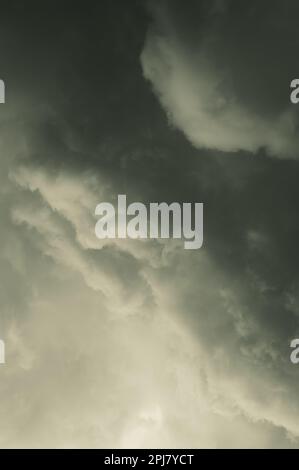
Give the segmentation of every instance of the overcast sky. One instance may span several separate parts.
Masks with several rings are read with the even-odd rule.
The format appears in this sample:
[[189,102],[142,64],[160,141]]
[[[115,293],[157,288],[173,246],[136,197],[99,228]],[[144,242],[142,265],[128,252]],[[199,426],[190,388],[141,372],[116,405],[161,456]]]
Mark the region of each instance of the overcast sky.
[[[290,362],[290,341],[299,336],[299,184],[299,107],[290,103],[290,81],[298,77],[299,7],[297,0],[215,0],[85,1],[8,1],[0,6],[0,76],[6,83],[6,103],[0,106],[0,338],[6,342],[6,364],[0,367],[0,447],[192,448],[299,447],[299,367]],[[116,202],[117,194],[127,194],[129,202],[204,202],[204,247],[199,251],[187,251],[175,240],[97,240],[94,230],[96,205],[103,201]]]

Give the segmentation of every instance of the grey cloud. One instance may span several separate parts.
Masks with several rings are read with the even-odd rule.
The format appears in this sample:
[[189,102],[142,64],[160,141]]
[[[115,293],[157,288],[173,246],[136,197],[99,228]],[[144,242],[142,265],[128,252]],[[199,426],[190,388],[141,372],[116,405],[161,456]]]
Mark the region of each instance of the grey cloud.
[[293,60],[296,56],[297,28],[292,19],[297,10],[296,2],[288,2],[288,8],[278,2],[246,2],[189,2],[181,16],[178,2],[151,2],[155,24],[149,32],[142,56],[142,64],[145,77],[150,80],[172,124],[182,131],[194,146],[201,148],[218,149],[227,152],[242,150],[255,153],[264,147],[270,155],[281,158],[297,158],[298,139],[297,135],[298,119],[297,108],[290,103],[290,81],[296,73]]
[[[217,84],[218,60],[243,79],[221,83],[222,90],[236,100],[224,112],[231,122],[218,121],[216,110],[208,108],[203,117],[218,125],[215,138],[205,132],[206,147],[215,147],[223,151],[196,149],[168,123],[143,74],[139,61],[147,26],[146,13],[136,5],[106,1],[83,11],[74,9],[69,19],[56,2],[47,3],[43,17],[36,1],[34,13],[25,24],[16,5],[8,6],[0,20],[11,26],[0,30],[3,40],[11,44],[13,54],[2,54],[9,81],[10,100],[1,117],[1,243],[4,248],[0,261],[2,283],[0,336],[7,341],[7,365],[1,369],[0,408],[4,431],[0,437],[0,447],[285,447],[298,447],[298,425],[297,372],[289,361],[289,339],[298,332],[297,230],[298,170],[296,161],[269,159],[261,149],[255,159],[248,153],[268,144],[268,150],[281,156],[295,145],[288,122],[284,130],[279,118],[285,113],[285,95],[275,95],[292,70],[286,56],[272,87],[265,87],[274,68],[273,57],[263,63],[249,39],[250,17],[266,24],[258,30],[257,40],[265,44],[271,22],[275,29],[278,2],[266,23],[267,7],[216,1],[213,12],[209,2],[168,2],[159,14],[159,30],[151,28],[143,55],[143,67],[150,67],[148,60],[157,61],[159,75],[151,76],[167,96],[180,81],[172,105],[196,104],[191,86],[199,90],[197,74],[203,62],[204,86]],[[112,201],[124,191],[132,201],[202,201],[206,204],[204,249],[191,254],[172,242],[129,241],[101,242],[94,235],[94,208],[102,200]],[[235,134],[233,124],[237,111],[252,129],[250,136]],[[247,67],[233,41],[240,33],[249,62]],[[275,142],[266,144],[265,133],[276,121],[278,132]],[[250,88],[254,73],[259,62],[261,82]],[[195,44],[201,49],[203,40],[204,50],[194,69]],[[163,60],[171,58],[171,82]],[[203,145],[195,124],[194,130],[197,147]],[[292,28],[281,47],[285,47],[294,32]],[[247,149],[232,156],[228,149]],[[151,55],[157,45],[160,56]],[[220,130],[228,125],[228,137]]]

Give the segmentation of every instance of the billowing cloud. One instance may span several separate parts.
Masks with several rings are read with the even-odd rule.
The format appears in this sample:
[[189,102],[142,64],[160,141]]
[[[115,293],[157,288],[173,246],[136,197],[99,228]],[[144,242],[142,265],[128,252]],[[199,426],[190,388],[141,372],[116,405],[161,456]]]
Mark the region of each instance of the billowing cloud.
[[[148,34],[145,47],[142,54],[142,62],[144,75],[151,83],[172,124],[183,132],[192,144],[199,148],[216,149],[226,152],[246,151],[255,153],[264,148],[270,155],[282,158],[298,158],[298,113],[295,106],[290,104],[290,82],[297,69],[292,66],[296,52],[296,38],[297,32],[295,24],[287,22],[297,9],[293,1],[288,13],[281,3],[272,4],[256,2],[238,2],[228,1],[199,2],[192,1],[183,9],[175,2],[151,2],[154,19],[154,23]],[[276,100],[279,107],[272,109],[270,103]],[[285,18],[280,21],[282,14]]]
[[[293,156],[296,140],[291,124],[296,122],[295,110],[285,105],[288,96],[275,96],[286,77],[287,57],[268,90],[268,66],[276,61],[260,62],[260,82],[246,76],[259,56],[249,43],[250,17],[264,21],[267,13],[258,6],[237,9],[237,2],[205,2],[165,2],[157,12],[144,46],[148,18],[136,3],[104,1],[83,14],[74,7],[69,16],[52,3],[41,7],[54,22],[56,34],[44,33],[46,19],[39,23],[34,15],[26,24],[14,25],[15,9],[7,8],[2,17],[12,28],[0,28],[2,37],[12,46],[12,56],[2,55],[9,81],[7,106],[1,109],[1,172],[0,337],[6,341],[6,365],[0,367],[0,447],[140,447],[145,448],[298,447],[299,433],[298,423],[297,370],[290,362],[289,341],[298,334],[298,241],[297,213],[298,187],[297,162],[249,155],[231,155],[239,148],[253,153],[261,146],[277,156]],[[190,253],[181,244],[170,240],[98,240],[95,235],[95,207],[101,201],[114,202],[122,192],[132,201],[196,201],[205,203],[204,248]],[[142,72],[139,60],[143,45],[142,63],[173,123],[182,130],[195,147],[169,125]],[[278,12],[276,6],[268,23],[256,33],[263,46]],[[238,22],[248,61],[243,60],[244,50],[234,48]],[[220,57],[227,66],[223,80]],[[31,68],[21,66],[34,56]],[[17,42],[22,51],[14,50],[15,38],[23,39]],[[231,82],[239,71],[243,80]],[[196,148],[225,150],[226,154]]]
[[[102,244],[96,239],[91,208],[95,207],[98,195],[107,199],[113,192],[109,183],[101,183],[100,173],[92,176],[60,171],[55,173],[20,162],[10,173],[10,182],[23,196],[11,206],[11,220],[17,232],[24,232],[35,238],[35,249],[45,258],[42,262],[43,278],[32,278],[35,290],[28,304],[28,315],[24,320],[10,323],[7,332],[10,346],[8,360],[16,362],[16,347],[20,358],[19,369],[14,366],[10,384],[20,374],[28,376],[31,385],[45,374],[54,381],[47,392],[42,384],[36,383],[38,393],[42,395],[41,409],[29,435],[16,438],[12,428],[4,445],[11,439],[21,445],[60,446],[60,434],[53,440],[43,424],[48,412],[52,423],[68,436],[63,439],[63,446],[176,447],[184,446],[207,447],[247,445],[238,436],[240,428],[252,446],[275,446],[275,438],[283,442],[287,432],[295,441],[299,434],[297,422],[296,385],[291,369],[284,358],[283,339],[269,324],[263,325],[255,306],[246,303],[243,298],[247,291],[246,280],[237,284],[203,251],[192,254],[167,242],[162,245],[163,258],[160,244],[144,240],[141,257],[138,241],[118,241]],[[264,239],[252,233],[247,236],[250,249],[257,249]],[[17,405],[10,421],[12,427],[23,419]],[[32,415],[38,402],[34,394],[24,418]],[[78,399],[85,403],[79,414],[72,413]],[[231,432],[224,437],[217,430],[223,426]],[[23,400],[28,399],[26,387],[22,392]],[[79,427],[78,422],[83,413],[84,418]],[[68,392],[74,397],[69,401]],[[114,397],[109,405],[111,392]],[[153,263],[153,257],[161,260]]]

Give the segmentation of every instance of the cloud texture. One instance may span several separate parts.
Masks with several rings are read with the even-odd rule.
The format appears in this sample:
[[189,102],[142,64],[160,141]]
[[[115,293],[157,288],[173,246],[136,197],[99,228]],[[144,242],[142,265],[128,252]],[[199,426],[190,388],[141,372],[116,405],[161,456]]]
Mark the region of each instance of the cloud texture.
[[[0,108],[1,253],[0,258],[1,295],[0,336],[7,344],[6,366],[0,368],[0,447],[92,447],[96,448],[141,447],[145,448],[298,447],[299,431],[298,372],[290,362],[290,340],[298,335],[298,241],[297,202],[299,198],[297,157],[297,111],[288,104],[288,79],[292,72],[292,46],[296,31],[291,19],[299,7],[290,0],[290,14],[277,2],[246,2],[188,2],[188,6],[178,1],[151,3],[149,11],[140,2],[107,2],[88,2],[84,10],[74,7],[68,15],[57,2],[31,3],[25,13],[16,1],[6,6],[0,19],[2,63],[8,90],[7,104]],[[177,201],[204,202],[206,209],[203,249],[190,253],[177,241],[130,240],[100,241],[94,235],[96,205],[103,201],[112,202],[124,192],[132,202]],[[279,31],[285,32],[276,48],[273,44]]]

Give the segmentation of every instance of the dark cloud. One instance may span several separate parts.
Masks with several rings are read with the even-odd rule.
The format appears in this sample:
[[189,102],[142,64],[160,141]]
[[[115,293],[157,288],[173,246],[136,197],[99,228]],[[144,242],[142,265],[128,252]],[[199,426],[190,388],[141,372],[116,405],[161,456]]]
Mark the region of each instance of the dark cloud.
[[[1,242],[6,248],[0,263],[2,282],[1,319],[8,346],[8,364],[2,369],[5,383],[0,395],[8,435],[1,437],[1,446],[142,447],[297,447],[299,434],[296,368],[289,362],[289,341],[299,333],[298,317],[297,240],[298,163],[296,149],[297,110],[289,104],[289,82],[296,74],[294,63],[297,35],[294,22],[298,6],[290,0],[288,9],[280,2],[192,1],[151,2],[148,10],[143,2],[114,2],[108,1],[77,5],[72,2],[12,2],[3,6],[0,17],[0,72],[7,83],[7,104],[0,109],[2,136],[1,180],[3,191]],[[130,241],[100,242],[94,237],[94,208],[100,200],[112,201],[124,191],[132,201],[205,202],[204,249],[191,254],[175,243]]]

